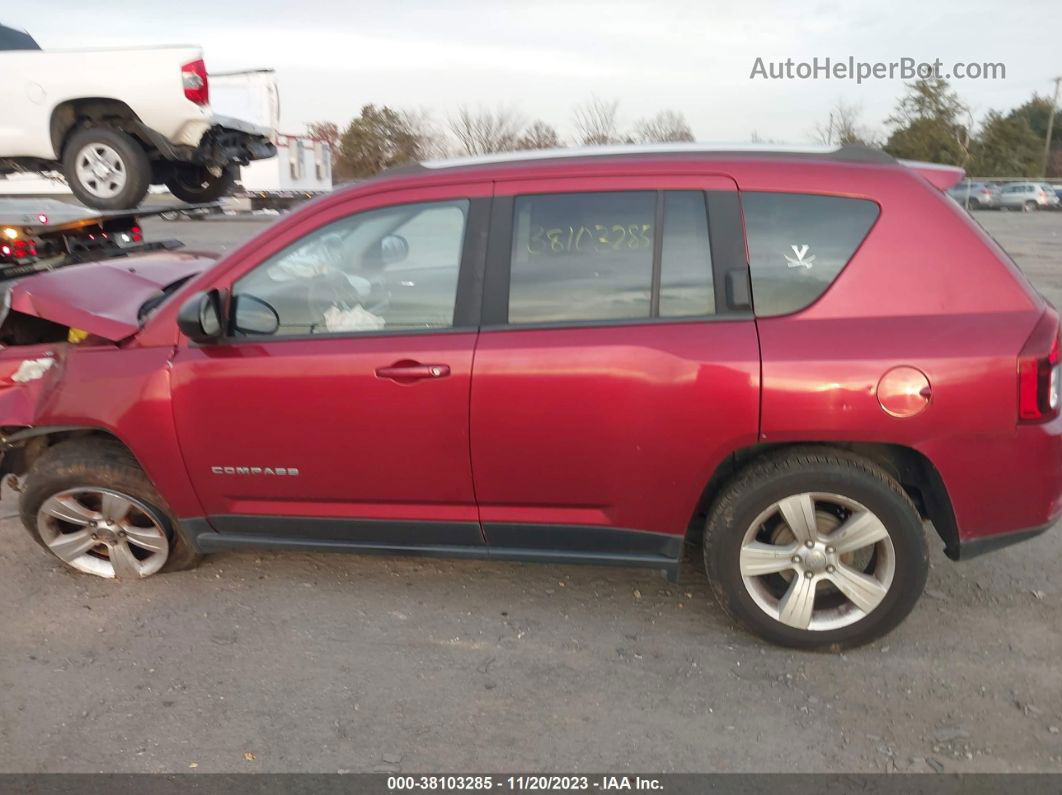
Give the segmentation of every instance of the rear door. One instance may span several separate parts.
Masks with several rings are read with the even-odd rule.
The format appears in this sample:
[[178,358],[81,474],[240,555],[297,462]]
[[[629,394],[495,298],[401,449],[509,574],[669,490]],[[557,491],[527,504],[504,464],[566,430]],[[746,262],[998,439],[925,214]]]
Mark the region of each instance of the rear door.
[[487,542],[496,547],[621,556],[678,556],[682,537],[710,475],[730,451],[756,441],[759,403],[759,357],[756,329],[747,300],[747,266],[735,183],[725,176],[650,176],[498,182],[492,213],[482,328],[474,361],[471,400],[471,434],[474,483]]

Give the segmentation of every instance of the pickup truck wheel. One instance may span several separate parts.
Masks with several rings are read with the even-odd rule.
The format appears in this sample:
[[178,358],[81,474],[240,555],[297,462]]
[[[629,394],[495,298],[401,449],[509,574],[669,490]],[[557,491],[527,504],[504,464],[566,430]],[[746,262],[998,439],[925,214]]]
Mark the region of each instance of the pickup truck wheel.
[[868,643],[888,633],[908,615],[923,591],[928,572],[927,544],[921,520],[913,503],[897,482],[876,465],[840,450],[805,448],[762,459],[738,475],[719,495],[710,513],[705,533],[704,550],[707,573],[720,604],[733,618],[771,642],[796,648],[834,651]]
[[37,542],[73,569],[105,578],[140,579],[159,572],[190,568],[198,562],[200,556],[174,531],[175,523],[157,492],[135,460],[121,444],[100,439],[73,439],[47,449],[29,471],[20,501],[20,512],[23,523]]
[[151,167],[146,152],[134,138],[119,130],[107,127],[90,127],[77,130],[68,140],[64,148],[63,165],[64,174],[73,194],[84,204],[93,208],[111,210],[136,208],[147,193],[151,174]]
[[228,193],[235,182],[237,171],[232,165],[224,169],[220,176],[213,175],[205,167],[186,164],[175,164],[171,174],[165,183],[170,192],[177,198],[189,203],[201,203],[215,201]]

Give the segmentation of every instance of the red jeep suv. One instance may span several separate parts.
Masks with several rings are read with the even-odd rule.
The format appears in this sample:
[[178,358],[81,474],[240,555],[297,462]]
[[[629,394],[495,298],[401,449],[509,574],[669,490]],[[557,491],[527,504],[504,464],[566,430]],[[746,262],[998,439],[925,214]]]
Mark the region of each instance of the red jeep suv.
[[79,571],[127,580],[187,567],[213,549],[261,547],[640,566],[677,574],[686,539],[702,530],[707,575],[725,611],[770,641],[808,649],[862,644],[894,628],[915,605],[927,577],[927,532],[939,534],[950,557],[960,559],[1032,536],[1050,526],[1062,510],[1062,421],[1059,417],[1059,317],[999,247],[942,191],[962,177],[959,170],[899,161],[867,148],[749,151],[668,146],[538,153],[423,164],[394,171],[310,203],[215,263],[203,253],[154,253],[70,267],[24,279],[8,288],[0,337],[0,412],[5,472],[16,474],[23,523],[43,547]]

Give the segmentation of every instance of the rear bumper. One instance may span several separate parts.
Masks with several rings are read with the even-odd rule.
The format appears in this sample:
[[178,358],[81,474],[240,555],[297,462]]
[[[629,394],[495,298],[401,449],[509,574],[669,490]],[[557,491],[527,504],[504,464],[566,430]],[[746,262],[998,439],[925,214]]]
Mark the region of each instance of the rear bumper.
[[218,165],[223,166],[232,163],[243,165],[251,161],[273,157],[276,153],[276,147],[267,137],[223,127],[213,127],[203,138],[196,150],[196,161],[209,165]]
[[186,126],[174,142],[155,130],[139,123],[137,131],[153,145],[165,160],[223,167],[233,164],[244,165],[252,160],[265,159],[276,155],[276,146],[266,132],[250,124],[254,131],[225,126],[214,121],[197,121]]
[[1006,435],[974,434],[950,441],[945,448],[925,452],[941,474],[952,505],[958,532],[948,540],[946,551],[952,559],[964,559],[1030,538],[1050,528],[1062,515],[1062,416],[1042,425],[1019,425]]

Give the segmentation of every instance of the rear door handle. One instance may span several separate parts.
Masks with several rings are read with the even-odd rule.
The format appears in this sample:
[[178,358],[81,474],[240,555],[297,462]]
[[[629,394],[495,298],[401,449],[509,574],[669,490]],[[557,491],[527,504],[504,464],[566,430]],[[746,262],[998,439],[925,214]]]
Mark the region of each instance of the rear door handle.
[[451,371],[449,366],[445,364],[422,364],[418,362],[404,361],[389,366],[377,368],[375,372],[378,377],[403,382],[409,382],[426,379],[435,379],[449,376]]

